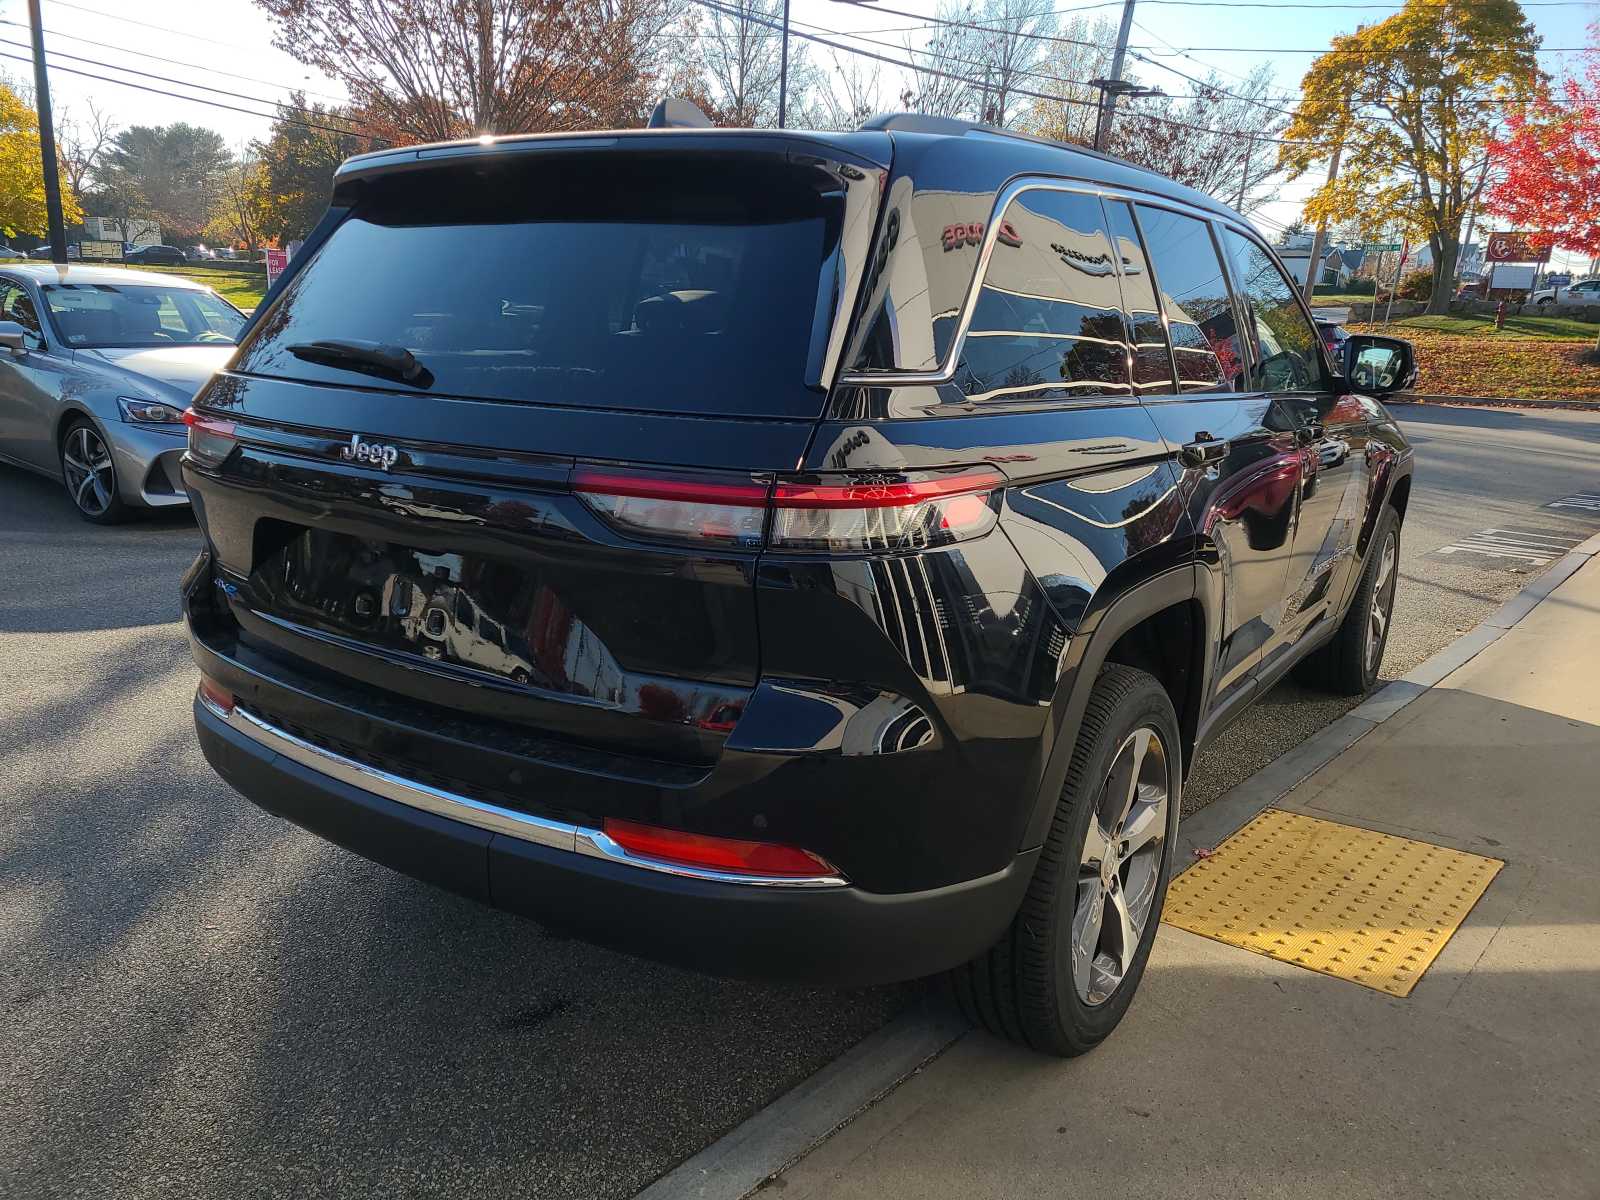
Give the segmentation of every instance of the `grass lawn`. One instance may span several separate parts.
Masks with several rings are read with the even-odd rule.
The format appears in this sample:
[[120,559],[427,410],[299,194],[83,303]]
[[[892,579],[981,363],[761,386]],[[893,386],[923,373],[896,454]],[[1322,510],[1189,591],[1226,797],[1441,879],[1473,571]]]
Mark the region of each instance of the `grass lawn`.
[[[244,266],[202,266],[198,264],[187,266],[138,265],[134,269],[159,273],[180,275],[211,288],[224,298],[248,314],[258,305],[266,289],[266,277],[263,269]],[[96,263],[91,265],[116,267],[122,264]]]
[[[1496,333],[1490,320],[1485,331],[1473,317],[1424,317],[1389,323],[1388,332],[1412,341],[1421,364],[1417,392],[1425,394],[1600,402],[1600,362],[1594,358],[1595,326],[1553,318],[1516,318],[1546,328],[1525,332],[1511,330]],[[1384,333],[1378,325],[1351,325],[1351,332]],[[1548,328],[1558,323],[1576,327],[1577,337]]]
[[[1370,294],[1325,294],[1318,293],[1311,299],[1311,306],[1314,310],[1319,307],[1370,306],[1375,298]],[[1382,302],[1380,302],[1380,312],[1382,308]],[[1387,300],[1387,293],[1383,299]]]

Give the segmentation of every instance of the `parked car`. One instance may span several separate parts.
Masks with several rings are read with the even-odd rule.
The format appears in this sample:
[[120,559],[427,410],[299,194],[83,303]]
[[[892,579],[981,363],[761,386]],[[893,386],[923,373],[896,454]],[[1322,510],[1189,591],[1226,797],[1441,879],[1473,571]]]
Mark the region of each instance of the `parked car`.
[[1336,359],[1340,352],[1344,342],[1348,339],[1349,333],[1339,322],[1318,316],[1314,316],[1316,327],[1326,351]]
[[198,387],[230,357],[245,315],[207,288],[177,277],[112,268],[0,263],[0,460],[62,481],[82,517],[95,523],[113,523],[137,509],[187,505],[178,466],[185,444],[181,414]]
[[130,264],[143,265],[183,265],[188,261],[183,251],[173,246],[157,244],[139,246],[125,255],[125,261]]
[[22,261],[27,259],[28,255],[9,246],[0,245],[0,261]]
[[1559,304],[1600,304],[1600,277],[1575,282],[1568,286],[1546,288],[1532,292],[1530,302],[1538,305]]
[[[26,257],[31,260],[38,261],[52,261],[52,247],[47,243],[28,252]],[[69,261],[78,260],[81,256],[81,245],[77,243],[69,243],[66,248],[67,257]]]
[[[1185,776],[1222,728],[1289,671],[1341,694],[1372,687],[1390,628],[1413,451],[1376,396],[1416,374],[1407,342],[1352,334],[1332,364],[1297,287],[1245,219],[1212,198],[1119,160],[963,122],[897,115],[848,132],[640,130],[590,140],[529,136],[357,156],[336,173],[333,207],[227,369],[195,397],[184,474],[205,539],[182,593],[201,681],[194,711],[201,746],[218,773],[254,803],[382,863],[581,936],[712,972],[860,984],[949,972],[967,1012],[990,1029],[1052,1054],[1087,1051],[1116,1027],[1137,988],[1162,911]],[[1352,363],[1382,387],[1353,388]]]

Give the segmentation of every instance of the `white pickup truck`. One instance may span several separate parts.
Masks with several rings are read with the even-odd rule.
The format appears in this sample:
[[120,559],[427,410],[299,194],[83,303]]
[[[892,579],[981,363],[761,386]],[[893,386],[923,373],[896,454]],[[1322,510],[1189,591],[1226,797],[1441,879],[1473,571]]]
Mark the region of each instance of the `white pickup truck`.
[[1534,291],[1529,298],[1531,303],[1542,305],[1555,303],[1566,304],[1600,304],[1600,277],[1580,281],[1564,287],[1548,288]]

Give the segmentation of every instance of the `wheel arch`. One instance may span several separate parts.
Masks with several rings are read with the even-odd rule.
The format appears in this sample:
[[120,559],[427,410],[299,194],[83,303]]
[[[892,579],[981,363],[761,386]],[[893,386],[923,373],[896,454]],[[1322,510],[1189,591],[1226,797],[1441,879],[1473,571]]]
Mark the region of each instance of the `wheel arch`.
[[1053,700],[1048,736],[1052,739],[1022,843],[1024,850],[1043,843],[1069,765],[1081,720],[1097,677],[1106,663],[1118,663],[1149,671],[1167,690],[1179,719],[1183,771],[1186,776],[1206,691],[1206,662],[1204,651],[1209,625],[1194,565],[1185,565],[1162,573],[1122,591],[1081,624]]

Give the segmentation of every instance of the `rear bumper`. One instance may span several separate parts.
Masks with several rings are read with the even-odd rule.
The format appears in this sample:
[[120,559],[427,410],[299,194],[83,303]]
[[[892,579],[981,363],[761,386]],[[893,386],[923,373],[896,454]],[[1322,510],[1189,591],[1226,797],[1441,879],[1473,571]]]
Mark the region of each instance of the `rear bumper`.
[[684,874],[615,854],[598,831],[504,813],[459,811],[468,821],[447,816],[450,801],[476,802],[376,773],[363,787],[333,754],[319,767],[315,753],[280,753],[258,728],[249,731],[196,700],[195,719],[202,750],[219,774],[253,803],[369,859],[581,938],[709,973],[857,986],[921,977],[965,962],[992,944],[1014,916],[1033,871],[1037,850],[1024,853],[993,875],[931,890],[889,894],[867,892],[835,878],[783,884]]

